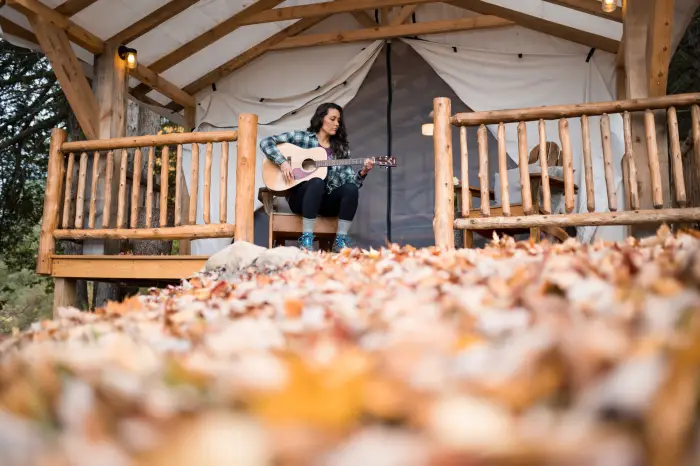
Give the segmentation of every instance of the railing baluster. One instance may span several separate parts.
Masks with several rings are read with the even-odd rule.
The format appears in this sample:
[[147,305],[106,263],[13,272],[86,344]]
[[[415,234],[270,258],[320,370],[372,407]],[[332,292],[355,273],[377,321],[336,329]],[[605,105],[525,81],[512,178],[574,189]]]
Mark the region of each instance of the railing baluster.
[[111,185],[114,174],[113,161],[114,155],[112,151],[108,151],[106,158],[106,172],[104,188],[104,200],[102,224],[102,228],[110,228],[110,223],[112,191]]
[[687,201],[685,184],[684,182],[683,167],[681,151],[678,125],[676,109],[674,107],[670,107],[667,112],[669,137],[670,141],[670,156],[672,167],[674,187],[675,194],[678,205],[684,207]]
[[559,120],[559,133],[562,146],[562,156],[564,176],[565,206],[566,213],[572,213],[574,209],[574,191],[573,168],[573,163],[571,146],[568,121],[565,117]]
[[227,223],[227,204],[228,172],[229,150],[229,143],[225,141],[221,143],[221,151],[222,151],[220,163],[220,195],[219,218],[219,223]]
[[100,167],[99,168],[100,160],[100,151],[95,151],[93,158],[93,168],[92,172],[91,193],[89,212],[89,229],[95,229],[95,224],[97,201],[97,188],[99,179]]
[[204,222],[207,224],[211,223],[211,215],[210,217],[211,209],[211,189],[212,167],[212,158],[213,146],[211,142],[206,144],[205,159],[204,189],[203,200],[204,213],[203,211]]
[[167,227],[167,206],[169,186],[168,184],[169,166],[169,148],[167,145],[162,147],[161,157],[160,188],[160,221],[159,223],[160,227]]
[[87,178],[87,167],[88,157],[87,153],[83,152],[80,157],[80,158],[77,193],[76,200],[76,205],[75,228],[79,229],[83,229],[85,193]]
[[543,204],[542,209],[545,214],[550,215],[552,210],[551,205],[551,196],[549,178],[547,156],[546,126],[544,120],[540,119],[538,123],[539,141],[539,157],[540,161],[543,199]]
[[154,176],[155,154],[155,147],[151,146],[149,149],[147,171],[147,187],[145,205],[146,203],[146,223],[145,221],[146,228],[150,228],[152,223],[153,203],[153,190]]
[[527,130],[525,122],[521,120],[518,124],[517,130],[518,140],[519,166],[521,189],[521,193],[523,209],[525,215],[531,215],[533,212],[529,171],[529,157],[527,143]]
[[126,204],[127,196],[126,197],[127,186],[128,153],[126,149],[122,149],[121,154],[120,175],[118,196],[117,217],[117,228],[124,228],[126,224]]
[[603,114],[600,119],[602,146],[603,151],[604,171],[608,201],[608,206],[610,211],[617,211],[617,195],[615,186],[613,161],[611,141],[611,136],[609,116],[607,114]]
[[198,189],[199,157],[199,147],[197,143],[192,143],[191,174],[191,184],[189,209],[188,224],[196,224],[197,203]]
[[640,208],[637,179],[637,172],[631,133],[631,118],[629,112],[624,112],[623,117],[623,124],[625,148],[625,156],[627,160],[628,175],[629,179],[629,202],[631,210],[636,210]]
[[[472,206],[472,197],[469,185],[469,168],[467,136],[467,128],[463,125],[460,129],[460,155],[461,177],[461,187],[460,191],[461,199],[461,214],[462,218],[469,218]],[[469,248],[473,247],[473,231],[464,230],[463,233],[464,247]]]
[[700,106],[696,105],[692,105],[691,109],[692,129],[693,148],[695,173],[694,180],[695,183],[700,183]]
[[142,170],[142,151],[137,147],[134,153],[134,161],[132,185],[130,227],[132,228],[136,228],[138,224],[138,215],[140,192],[140,186]]
[[654,116],[652,110],[647,110],[644,117],[647,148],[649,168],[651,177],[652,194],[654,207],[658,209],[663,207],[663,197],[661,176],[656,135],[656,130]]
[[179,226],[182,225],[182,202],[181,193],[183,180],[182,171],[182,145],[178,143],[176,154],[176,173],[175,196],[175,209],[174,218],[175,226]]
[[477,135],[479,158],[479,175],[481,194],[480,204],[481,206],[481,213],[483,217],[490,217],[490,200],[489,181],[488,158],[488,147],[487,130],[485,125],[480,125]]
[[581,117],[582,139],[582,145],[585,177],[587,204],[587,208],[589,212],[595,212],[595,207],[594,180],[593,175],[593,167],[591,149],[590,130],[588,116],[584,115]]
[[502,205],[502,211],[504,216],[510,216],[511,210],[510,212],[509,187],[507,169],[507,160],[505,134],[505,127],[503,123],[499,123],[497,132],[498,146],[498,152],[499,174]]
[[74,153],[70,153],[68,159],[66,171],[65,182],[65,194],[63,208],[63,213],[62,224],[63,228],[69,228],[70,226],[71,209],[72,187],[73,174],[75,159]]

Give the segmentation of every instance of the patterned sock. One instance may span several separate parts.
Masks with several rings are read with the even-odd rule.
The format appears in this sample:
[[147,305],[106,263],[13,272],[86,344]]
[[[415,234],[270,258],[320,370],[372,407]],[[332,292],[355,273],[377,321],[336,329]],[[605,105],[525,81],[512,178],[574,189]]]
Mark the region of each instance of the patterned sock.
[[311,219],[303,218],[303,233],[309,233],[313,234],[315,225],[316,219]]
[[338,222],[337,234],[342,235],[348,235],[348,233],[352,223],[352,221],[342,220],[339,219]]

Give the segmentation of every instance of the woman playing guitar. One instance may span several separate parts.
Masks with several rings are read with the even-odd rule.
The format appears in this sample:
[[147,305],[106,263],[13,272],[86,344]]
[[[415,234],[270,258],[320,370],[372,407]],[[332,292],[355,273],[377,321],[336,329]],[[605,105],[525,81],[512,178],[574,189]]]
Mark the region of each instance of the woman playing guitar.
[[[298,242],[300,248],[312,250],[314,238],[314,227],[317,216],[338,217],[338,227],[333,247],[335,253],[350,245],[348,233],[358,206],[359,189],[368,173],[373,167],[372,160],[366,159],[363,167],[358,171],[347,165],[341,166],[331,166],[325,179],[314,178],[299,184],[290,189],[287,199],[292,212],[303,217],[303,232]],[[276,145],[283,143],[290,143],[305,149],[320,147],[325,148],[329,159],[348,159],[350,154],[342,107],[334,103],[324,103],[317,108],[306,131],[290,131],[263,139],[260,144],[260,148],[269,159],[279,167],[288,180],[293,180],[293,173],[290,164],[280,152]]]

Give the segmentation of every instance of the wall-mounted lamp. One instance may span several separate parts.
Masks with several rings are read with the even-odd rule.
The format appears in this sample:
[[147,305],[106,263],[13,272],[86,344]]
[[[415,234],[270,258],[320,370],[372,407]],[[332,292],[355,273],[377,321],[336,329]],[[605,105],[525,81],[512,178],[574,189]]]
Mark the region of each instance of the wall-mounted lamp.
[[434,132],[434,124],[432,123],[427,123],[422,125],[422,135],[427,136],[433,136]]
[[614,11],[617,7],[617,0],[602,0],[602,10],[607,13],[610,13]]
[[118,49],[118,54],[120,58],[126,61],[127,68],[131,69],[135,69],[137,65],[137,52],[134,48],[129,48],[121,44]]

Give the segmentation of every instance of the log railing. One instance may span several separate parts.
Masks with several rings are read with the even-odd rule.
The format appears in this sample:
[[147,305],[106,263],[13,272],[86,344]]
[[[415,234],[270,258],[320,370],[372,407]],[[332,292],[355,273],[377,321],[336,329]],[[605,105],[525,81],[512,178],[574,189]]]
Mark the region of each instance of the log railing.
[[[451,101],[447,98],[435,98],[433,108],[436,196],[434,227],[436,246],[444,248],[454,248],[454,229],[471,231],[476,230],[607,225],[626,225],[668,222],[689,222],[700,220],[700,207],[687,207],[686,184],[700,183],[700,173],[694,173],[694,180],[684,180],[676,109],[690,106],[693,134],[700,141],[700,93],[653,98],[480,112],[451,114]],[[553,215],[547,157],[546,120],[558,120],[558,134],[562,149],[565,214]],[[520,172],[523,215],[512,216],[508,192],[505,128],[505,123],[518,123],[518,164]],[[599,116],[608,212],[596,212],[589,121],[589,116]],[[666,110],[669,144],[669,161],[675,202],[680,208],[665,208],[654,110]],[[580,118],[582,139],[582,156],[588,213],[574,213],[575,202],[574,169],[568,118]],[[622,114],[623,120],[625,153],[621,162],[626,202],[629,210],[621,212],[617,202],[610,125],[610,114]],[[498,158],[502,204],[500,216],[492,216],[489,201],[489,182],[487,124],[497,124]],[[530,186],[528,147],[525,122],[538,121],[539,156],[543,204],[535,212]],[[469,158],[466,127],[479,127],[477,134],[481,207],[478,217],[472,211],[472,201],[468,183]],[[640,180],[636,165],[635,149],[632,138],[631,112],[643,112],[646,158],[650,176],[648,180]],[[455,220],[454,203],[452,133],[452,126],[460,127],[461,191],[462,217]],[[640,183],[650,183],[653,209],[640,209],[640,196],[638,188]],[[693,148],[695,161],[700,165],[700,143]]]
[[[113,239],[160,240],[218,238],[232,237],[238,240],[253,241],[254,190],[257,128],[257,115],[241,114],[238,131],[169,134],[82,141],[66,142],[66,131],[55,128],[52,133],[37,268],[39,274],[51,274],[51,257],[55,252],[57,240]],[[227,223],[228,173],[229,143],[238,143],[234,225]],[[214,144],[221,144],[219,216],[212,220],[211,211],[212,161]],[[188,209],[184,193],[186,189],[182,164],[183,145],[190,145],[192,155]],[[204,159],[203,214],[205,224],[196,224],[199,186],[199,160],[202,155]],[[158,162],[160,166],[158,203],[159,217],[153,219],[155,173]],[[175,166],[174,199],[169,201],[170,183],[169,172]],[[139,209],[145,209],[145,226],[139,226]],[[169,221],[170,208],[174,209],[174,220]]]

